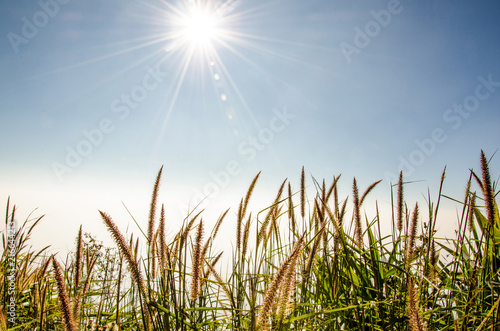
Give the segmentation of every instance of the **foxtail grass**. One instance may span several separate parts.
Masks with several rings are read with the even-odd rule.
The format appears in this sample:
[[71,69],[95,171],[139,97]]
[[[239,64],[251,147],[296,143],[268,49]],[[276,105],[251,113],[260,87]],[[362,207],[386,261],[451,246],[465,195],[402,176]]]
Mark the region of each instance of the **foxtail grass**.
[[481,151],[481,159],[482,181],[482,188],[483,192],[486,211],[487,218],[489,226],[493,228],[495,220],[494,203],[494,192],[493,192],[488,164],[484,151]]
[[52,262],[54,273],[55,278],[57,286],[58,294],[59,301],[62,314],[63,323],[65,331],[77,331],[77,326],[75,322],[70,304],[70,301],[68,293],[61,268],[59,264],[53,256],[52,258]]
[[305,174],[304,167],[302,167],[300,183],[300,207],[301,217],[304,218],[305,216],[305,202],[306,204],[305,197]]
[[401,232],[403,227],[403,211],[404,205],[403,184],[403,173],[401,170],[399,177],[398,185],[397,198],[397,220],[396,218],[397,224],[397,228],[398,232]]
[[150,330],[149,320],[150,318],[149,309],[146,303],[147,299],[143,277],[138,264],[133,255],[132,252],[125,239],[109,215],[99,210],[100,214],[111,235],[116,243],[121,254],[125,259],[133,281],[139,292],[144,330]]
[[201,220],[198,226],[197,230],[193,249],[192,268],[192,280],[190,296],[191,301],[195,301],[199,298],[200,294],[200,283],[201,271],[203,267],[202,265],[203,259],[202,252],[203,230],[203,220]]
[[417,234],[418,228],[418,215],[419,217],[418,203],[416,203],[415,206],[413,213],[412,219],[410,225],[410,232],[408,238],[408,242],[406,250],[407,250],[407,264],[409,265],[415,254],[415,242]]
[[414,280],[411,276],[408,282],[408,314],[410,330],[413,331],[426,331],[427,329],[421,313],[418,295]]
[[361,221],[360,208],[359,195],[356,180],[354,177],[353,184],[353,203],[354,213],[353,217],[354,219],[355,233],[355,237],[356,243],[361,250],[363,247],[363,233]]
[[266,330],[269,326],[269,321],[268,319],[273,305],[279,305],[280,301],[277,299],[281,290],[286,288],[286,291],[282,291],[281,304],[288,302],[291,291],[289,283],[292,282],[295,274],[295,270],[301,250],[302,244],[302,239],[298,241],[288,257],[283,263],[277,272],[269,286],[266,290],[261,307],[260,306],[257,322],[257,330],[261,329]]
[[[339,174],[329,181],[312,178],[313,186],[307,188],[304,167],[296,183],[284,179],[277,193],[267,204],[256,210],[249,203],[252,197],[261,193],[256,185],[260,172],[252,181],[235,212],[226,209],[211,223],[201,210],[192,211],[183,219],[166,222],[168,213],[163,204],[157,216],[162,168],[156,177],[145,232],[135,233],[122,234],[110,216],[102,211],[100,215],[113,239],[116,248],[107,247],[79,227],[75,248],[60,264],[44,249],[35,251],[29,244],[30,237],[41,218],[30,215],[24,223],[16,224],[19,214],[9,198],[5,215],[6,230],[3,234],[2,267],[0,271],[0,303],[2,312],[7,312],[10,299],[15,302],[17,324],[10,323],[8,314],[0,315],[0,327],[19,330],[101,329],[140,330],[320,330],[495,330],[499,328],[500,278],[498,271],[500,255],[497,245],[500,235],[498,210],[491,164],[482,150],[480,161],[481,175],[477,176],[471,169],[464,194],[460,191],[457,198],[444,194],[445,168],[435,197],[429,189],[426,197],[427,209],[418,201],[405,201],[403,190],[413,182],[405,181],[401,171],[397,185],[397,196],[388,207],[388,220],[376,201],[373,215],[363,208],[380,181],[375,181],[363,192],[354,178],[350,192],[343,196]],[[459,206],[462,211],[455,220],[439,211],[441,198],[446,198]],[[456,237],[442,238],[436,230],[457,223]],[[221,241],[229,241],[233,251],[222,251],[218,248]],[[232,229],[221,234],[223,221]],[[9,267],[12,263],[16,267],[13,275]],[[8,230],[11,223],[16,223],[12,231]],[[207,239],[202,239],[206,227]]]

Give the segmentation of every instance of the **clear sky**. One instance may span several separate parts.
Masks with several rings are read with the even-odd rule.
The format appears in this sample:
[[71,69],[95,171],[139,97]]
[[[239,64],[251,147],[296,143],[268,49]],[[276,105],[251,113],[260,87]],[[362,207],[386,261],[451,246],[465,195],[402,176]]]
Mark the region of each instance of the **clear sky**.
[[[38,245],[71,246],[79,225],[105,239],[97,208],[110,212],[124,230],[131,223],[122,201],[139,221],[144,222],[156,171],[164,165],[161,200],[166,205],[173,232],[180,223],[184,209],[212,191],[204,206],[210,215],[217,215],[229,206],[234,209],[257,171],[263,171],[256,193],[256,208],[264,208],[282,181],[289,177],[297,190],[301,166],[318,180],[342,174],[345,194],[350,194],[352,179],[355,175],[361,190],[378,179],[384,180],[374,194],[386,203],[390,198],[389,184],[402,168],[412,185],[419,194],[431,188],[434,195],[444,165],[448,172],[445,194],[461,199],[470,168],[478,169],[481,148],[491,157],[500,146],[500,22],[500,3],[496,1],[437,0],[433,1],[288,0],[190,1],[4,0],[0,6],[0,201],[6,202],[8,195],[19,207],[19,220],[38,207],[36,215],[46,214],[46,219],[34,237]],[[498,179],[500,156],[494,156],[491,165],[494,180]]]

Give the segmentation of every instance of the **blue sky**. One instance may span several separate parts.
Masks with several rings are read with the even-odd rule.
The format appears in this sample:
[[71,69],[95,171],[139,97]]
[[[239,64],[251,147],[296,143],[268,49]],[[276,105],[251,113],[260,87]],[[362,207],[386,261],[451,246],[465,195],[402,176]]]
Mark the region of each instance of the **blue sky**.
[[[390,176],[404,169],[408,180],[423,180],[413,185],[416,192],[426,192],[428,187],[435,189],[444,165],[448,172],[446,194],[461,198],[470,167],[477,169],[481,148],[491,157],[499,147],[500,99],[500,5],[495,1],[329,1],[323,0],[301,1],[212,1],[211,5],[222,9],[218,34],[204,47],[177,37],[176,19],[195,5],[197,1],[118,1],[44,0],[36,1],[6,0],[0,7],[0,140],[0,197],[4,202],[9,195],[26,215],[35,208],[48,217],[35,240],[58,247],[70,246],[80,222],[90,230],[102,231],[96,208],[107,210],[126,226],[131,222],[121,203],[125,203],[138,218],[145,218],[154,176],[162,164],[165,168],[162,200],[166,203],[173,223],[180,223],[182,208],[215,189],[205,207],[214,214],[236,204],[257,172],[263,170],[255,208],[265,208],[265,198],[271,197],[281,181],[289,177],[297,186],[301,167],[316,178],[329,180],[342,172],[345,194],[349,194],[353,175],[362,188],[381,178],[385,182],[373,193],[382,200],[388,201]],[[494,179],[498,174],[498,155],[491,162]]]

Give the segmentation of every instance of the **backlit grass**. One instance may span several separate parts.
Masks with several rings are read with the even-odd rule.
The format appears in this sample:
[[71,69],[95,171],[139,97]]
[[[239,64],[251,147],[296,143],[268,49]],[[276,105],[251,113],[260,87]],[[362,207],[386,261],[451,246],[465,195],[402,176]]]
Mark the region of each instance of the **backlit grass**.
[[[29,217],[11,233],[9,224],[17,216],[11,202],[7,202],[0,280],[0,330],[97,330],[424,330],[500,330],[500,220],[496,197],[496,184],[492,182],[486,155],[481,151],[481,173],[470,172],[465,193],[459,192],[453,197],[444,197],[441,192],[445,178],[444,171],[436,199],[423,206],[404,199],[405,183],[403,173],[389,194],[393,197],[390,235],[382,236],[380,214],[366,215],[362,208],[369,193],[379,181],[362,190],[354,178],[351,196],[339,197],[337,186],[341,176],[335,177],[331,183],[315,182],[316,192],[306,192],[307,179],[303,168],[298,189],[293,190],[293,183],[285,180],[266,209],[252,212],[248,207],[260,174],[255,177],[237,209],[230,213],[222,211],[213,229],[206,229],[202,211],[195,210],[183,220],[181,229],[174,235],[166,236],[169,225],[180,221],[166,220],[164,208],[157,200],[162,174],[161,168],[154,185],[148,222],[139,225],[143,231],[127,237],[104,210],[99,215],[117,246],[105,247],[83,229],[78,232],[74,251],[65,257],[48,255],[46,249],[35,250],[30,247],[30,234],[42,218],[33,219]],[[440,200],[444,198],[453,198],[462,211],[455,238],[436,237],[436,224],[442,221],[438,216]],[[234,224],[234,249],[230,252],[217,250],[218,232],[223,221]],[[15,310],[15,320],[8,314]]]

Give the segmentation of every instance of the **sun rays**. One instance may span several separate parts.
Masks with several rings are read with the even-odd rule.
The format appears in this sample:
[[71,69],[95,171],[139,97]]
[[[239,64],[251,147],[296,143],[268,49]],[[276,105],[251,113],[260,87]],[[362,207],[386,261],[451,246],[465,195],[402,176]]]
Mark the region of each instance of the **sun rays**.
[[[114,68],[103,80],[94,80],[92,84],[82,91],[80,97],[104,89],[115,83],[127,82],[134,79],[129,73],[141,68],[157,66],[163,72],[168,72],[160,93],[155,92],[155,107],[148,110],[154,129],[156,152],[163,144],[166,131],[174,114],[185,108],[182,104],[193,96],[213,117],[225,122],[226,130],[232,134],[245,136],[260,128],[252,103],[245,99],[249,95],[245,81],[247,72],[256,72],[263,80],[272,79],[285,84],[264,65],[276,60],[290,66],[290,70],[311,65],[299,59],[297,52],[290,50],[290,42],[278,37],[264,27],[263,21],[274,22],[279,6],[274,6],[275,1],[257,4],[238,0],[160,0],[152,1],[140,0],[132,4],[122,4],[112,10],[126,18],[109,24],[97,36],[93,49],[98,51],[79,63],[70,63],[44,75],[67,73],[106,62]],[[116,39],[103,39],[112,34],[121,37]],[[123,66],[115,66],[126,59]],[[276,106],[270,104],[268,112]],[[204,95],[194,95],[201,91]]]
[[[220,52],[227,51],[237,56],[244,61],[251,63],[235,49],[235,45],[245,45],[245,34],[241,33],[238,29],[248,12],[237,10],[240,1],[228,1],[182,1],[175,5],[165,2],[165,52],[164,61],[174,58],[180,60],[181,65],[177,68],[172,88],[174,92],[165,101],[164,118],[157,145],[159,145],[171,114],[174,109],[181,88],[188,83],[192,86],[201,82],[206,82],[209,74],[213,90],[217,95],[220,111],[227,116],[226,120],[234,120],[234,102],[238,102],[240,110],[249,113],[253,123],[258,125],[225,64]],[[194,72],[194,76],[187,77],[187,72]],[[235,96],[236,100],[231,98],[231,94]]]

